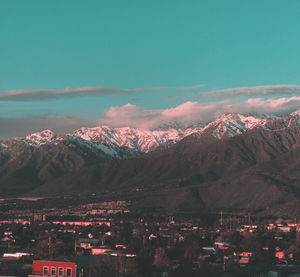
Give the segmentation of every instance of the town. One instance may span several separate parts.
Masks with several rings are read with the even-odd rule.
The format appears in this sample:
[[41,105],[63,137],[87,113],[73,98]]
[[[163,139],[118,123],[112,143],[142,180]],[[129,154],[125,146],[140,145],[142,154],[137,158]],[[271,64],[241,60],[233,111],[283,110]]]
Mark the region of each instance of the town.
[[[1,199],[0,226],[0,276],[75,276],[85,277],[108,276],[215,276],[300,276],[300,226],[295,219],[269,218],[260,218],[247,213],[236,213],[221,211],[209,214],[189,215],[176,214],[162,215],[158,213],[140,214],[132,209],[131,201],[119,200],[98,202],[95,198],[90,204],[88,199],[80,200],[70,197],[62,199]],[[59,208],[53,208],[51,204],[45,205],[45,201],[55,203]]]

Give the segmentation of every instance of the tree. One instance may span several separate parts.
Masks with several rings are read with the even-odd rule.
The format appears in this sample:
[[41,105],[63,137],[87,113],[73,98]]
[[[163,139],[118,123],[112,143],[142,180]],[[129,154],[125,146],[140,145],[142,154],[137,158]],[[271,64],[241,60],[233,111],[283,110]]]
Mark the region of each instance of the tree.
[[188,235],[190,236],[187,236],[184,242],[184,258],[187,260],[191,260],[198,257],[200,249],[200,244],[199,239],[197,236],[193,235]]
[[135,260],[127,258],[123,256],[117,257],[106,256],[102,256],[92,264],[90,265],[88,273],[88,277],[104,277],[102,276],[109,277],[127,276],[134,277],[140,277],[137,264]]
[[55,244],[52,237],[49,236],[48,238],[39,240],[35,248],[34,252],[34,256],[37,258],[41,259],[50,258],[54,256],[55,248]]
[[157,248],[155,252],[155,255],[153,265],[157,270],[161,270],[166,269],[170,266],[171,263],[170,260],[165,252],[166,251],[162,248]]
[[152,263],[153,265],[153,256],[151,255],[151,251],[148,249],[143,249],[138,253],[137,257],[137,261],[139,269],[139,271],[143,277],[147,276],[151,276],[151,273],[153,268]]

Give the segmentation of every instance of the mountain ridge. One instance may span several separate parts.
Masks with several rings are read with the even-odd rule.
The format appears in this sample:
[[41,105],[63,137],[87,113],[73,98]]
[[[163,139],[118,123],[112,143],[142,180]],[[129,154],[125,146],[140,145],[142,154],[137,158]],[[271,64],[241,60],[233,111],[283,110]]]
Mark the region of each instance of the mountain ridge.
[[[170,125],[166,125],[162,128],[151,130],[129,127],[113,128],[105,125],[91,128],[86,127],[82,127],[75,131],[64,135],[59,135],[47,129],[39,132],[33,133],[22,138],[14,138],[0,142],[0,146],[5,147],[10,140],[22,141],[30,146],[38,147],[44,144],[55,144],[65,139],[70,139],[78,137],[93,144],[97,145],[101,144],[112,147],[115,152],[120,147],[126,147],[133,150],[138,154],[147,153],[164,144],[172,145],[187,136],[196,133],[210,132],[214,136],[221,139],[225,136],[232,136],[241,134],[258,126],[263,126],[269,121],[275,119],[266,119],[265,116],[261,116],[243,115],[235,113],[221,115],[214,120],[205,124],[197,124],[185,128],[175,124]],[[288,116],[292,117],[297,117],[300,113],[296,111]]]
[[[82,128],[69,135],[59,136],[48,130],[24,138],[5,141],[0,148],[0,195],[41,195],[89,193],[110,191],[125,195],[144,190],[143,199],[135,199],[138,206],[150,205],[159,205],[163,209],[197,209],[224,208],[257,210],[267,214],[282,213],[292,206],[295,213],[300,211],[300,120],[300,110],[284,117],[277,117],[269,120],[235,114],[224,115],[204,127],[192,131],[182,138],[178,139],[179,135],[187,133],[172,130],[168,133],[170,142],[164,136],[160,141],[156,141],[156,147],[147,147],[152,140],[156,138],[153,134],[165,134],[166,131],[153,133],[131,128],[120,129],[107,127]],[[171,200],[178,199],[169,207],[164,198]],[[145,152],[141,151],[140,142],[144,143]]]
[[[194,209],[200,205],[201,209],[212,208],[217,209],[222,208],[258,210],[265,215],[277,215],[288,211],[289,206],[294,208],[289,213],[298,213],[300,208],[300,173],[298,165],[300,165],[300,127],[296,126],[291,129],[285,128],[274,131],[261,127],[255,128],[244,134],[219,140],[204,139],[200,136],[189,136],[164,151],[157,151],[151,152],[139,158],[98,163],[81,169],[76,173],[63,176],[37,188],[33,193],[37,195],[52,193],[56,191],[67,193],[71,191],[84,193],[95,192],[114,191],[125,192],[138,190],[145,190],[145,198],[155,206],[157,197],[166,197],[166,193],[177,198],[181,195],[187,195],[191,201],[195,201]],[[145,200],[140,198],[139,203]]]

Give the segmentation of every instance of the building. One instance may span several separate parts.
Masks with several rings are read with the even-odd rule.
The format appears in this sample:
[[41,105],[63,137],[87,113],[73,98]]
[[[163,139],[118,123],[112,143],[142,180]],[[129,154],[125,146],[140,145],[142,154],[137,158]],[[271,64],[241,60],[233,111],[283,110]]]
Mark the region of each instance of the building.
[[105,252],[110,251],[112,251],[111,247],[107,246],[103,245],[105,246],[93,247],[91,250],[91,254],[94,255],[98,255],[105,254]]
[[87,276],[88,269],[90,264],[94,262],[98,256],[79,256],[77,257],[59,257],[54,259],[44,260],[34,260],[32,264],[32,275],[28,275],[28,277],[56,276],[57,277],[83,277]]
[[85,249],[90,249],[98,245],[100,240],[98,239],[82,238],[81,238],[77,240],[76,243],[77,246],[82,248]]
[[77,264],[73,262],[69,261],[65,261],[61,260],[62,261],[44,260],[34,260],[32,264],[32,275],[29,276],[60,276],[77,277]]
[[108,221],[52,221],[51,224],[69,226],[73,225],[76,226],[98,226],[105,225],[109,227],[110,227],[111,223]]

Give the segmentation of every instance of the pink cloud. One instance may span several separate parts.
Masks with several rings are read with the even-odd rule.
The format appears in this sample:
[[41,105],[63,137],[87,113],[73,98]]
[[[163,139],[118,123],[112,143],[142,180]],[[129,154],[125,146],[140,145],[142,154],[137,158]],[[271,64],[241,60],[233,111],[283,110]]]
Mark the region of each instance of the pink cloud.
[[148,129],[152,129],[164,124],[171,123],[176,123],[181,125],[184,127],[196,124],[200,122],[207,122],[213,120],[220,115],[226,113],[240,113],[244,114],[251,113],[269,114],[271,115],[288,113],[299,108],[300,106],[300,97],[293,97],[289,98],[269,99],[266,100],[259,98],[250,99],[243,101],[224,100],[224,101],[206,103],[192,102],[188,102],[173,108],[157,110],[151,110],[143,109],[134,105],[129,104],[119,107],[111,107],[103,116],[100,120],[100,124],[103,124],[115,127],[122,127],[127,126]]

